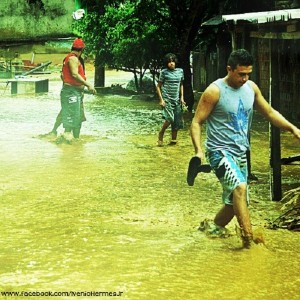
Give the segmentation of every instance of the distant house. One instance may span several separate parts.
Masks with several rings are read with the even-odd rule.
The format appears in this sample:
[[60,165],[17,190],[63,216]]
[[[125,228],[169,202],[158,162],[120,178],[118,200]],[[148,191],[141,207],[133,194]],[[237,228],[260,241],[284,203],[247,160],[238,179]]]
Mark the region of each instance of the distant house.
[[[195,52],[193,57],[194,77],[194,89],[200,91],[204,89],[211,81],[226,74],[226,60],[232,49],[241,48],[245,48],[249,50],[255,58],[255,74],[253,74],[253,78],[259,85],[266,99],[270,98],[270,87],[271,67],[275,74],[280,74],[280,78],[276,100],[278,99],[278,107],[281,113],[300,125],[300,84],[299,80],[300,66],[300,9],[289,9],[285,10],[219,16],[204,23],[203,26],[210,27],[217,27],[217,43],[205,52],[203,51]],[[275,82],[273,77],[273,87]]]
[[[194,53],[193,68],[194,66],[194,90],[201,91],[211,82],[217,78],[226,75],[226,60],[232,49],[245,48],[250,51],[255,58],[255,71],[252,77],[254,81],[258,83],[265,97],[271,104],[275,108],[296,125],[300,125],[300,11],[299,7],[294,9],[286,9],[264,12],[259,12],[217,16],[201,25],[216,34],[216,44],[207,49]],[[272,183],[272,196],[273,200],[281,200],[281,176],[280,131],[272,126],[271,129],[271,166],[273,175],[271,179]]]
[[[249,49],[256,58],[258,66],[257,80],[262,91],[265,97],[274,103],[281,113],[295,122],[300,123],[300,84],[299,80],[300,70],[300,9],[277,10],[276,11],[252,13],[237,15],[224,15],[223,19],[226,23],[231,33],[232,37],[233,48],[243,47]],[[273,90],[276,94],[270,95]],[[270,81],[272,77],[272,84]]]

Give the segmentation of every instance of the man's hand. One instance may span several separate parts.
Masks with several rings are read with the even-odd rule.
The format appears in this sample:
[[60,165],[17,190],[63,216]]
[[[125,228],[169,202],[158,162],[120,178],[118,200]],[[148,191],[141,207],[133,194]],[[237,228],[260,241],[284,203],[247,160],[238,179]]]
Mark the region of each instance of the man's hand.
[[97,94],[97,92],[95,88],[93,87],[95,86],[89,85],[87,87],[89,92],[92,94],[95,94],[93,95]]
[[294,126],[292,130],[293,131],[291,131],[294,136],[294,137],[300,141],[300,129],[295,126]]
[[202,150],[203,149],[199,149],[195,154],[195,156],[200,158],[202,162],[203,160],[204,162],[204,158],[205,156]]

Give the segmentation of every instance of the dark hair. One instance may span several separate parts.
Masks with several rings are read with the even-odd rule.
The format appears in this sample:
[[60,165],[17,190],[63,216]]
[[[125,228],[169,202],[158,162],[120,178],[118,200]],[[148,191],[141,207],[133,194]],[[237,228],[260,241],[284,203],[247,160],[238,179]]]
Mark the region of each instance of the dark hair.
[[239,49],[234,51],[230,54],[230,55],[228,59],[227,64],[229,66],[234,70],[238,65],[243,66],[249,66],[253,65],[253,58],[252,56],[247,50],[243,49]]
[[83,68],[85,74],[85,64],[84,60],[81,56],[79,57],[78,58],[78,59],[80,62]]
[[85,49],[83,48],[79,48],[72,46],[71,49],[71,51],[82,51]]
[[169,53],[165,55],[164,58],[164,64],[167,68],[168,67],[168,63],[171,62],[175,62],[176,65],[178,61],[178,60],[176,55],[172,53]]

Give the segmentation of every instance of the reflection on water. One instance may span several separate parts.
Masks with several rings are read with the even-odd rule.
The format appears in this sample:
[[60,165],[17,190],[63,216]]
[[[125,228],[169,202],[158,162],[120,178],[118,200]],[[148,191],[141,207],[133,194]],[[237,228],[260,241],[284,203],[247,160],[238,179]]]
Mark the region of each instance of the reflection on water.
[[[221,240],[210,240],[197,230],[200,220],[206,217],[213,217],[220,204],[220,188],[213,174],[204,174],[196,180],[195,187],[189,187],[185,181],[187,164],[193,152],[188,131],[190,116],[186,116],[186,128],[179,133],[179,145],[175,147],[156,147],[157,133],[161,125],[160,112],[156,103],[139,101],[119,96],[99,96],[85,95],[87,122],[83,123],[81,140],[71,145],[58,145],[38,136],[51,129],[59,108],[59,87],[52,82],[51,92],[47,95],[10,97],[7,92],[0,100],[1,150],[0,154],[1,172],[0,190],[1,200],[1,219],[0,286],[3,291],[123,291],[121,299],[298,299],[300,294],[299,265],[299,234],[282,230],[272,231],[264,228],[266,247],[256,247],[250,250],[240,250],[241,243],[236,236]],[[251,209],[254,227],[262,229],[266,219],[278,214],[280,205],[269,200],[268,179],[268,145],[266,132],[254,131],[252,141],[254,150],[259,149],[260,156],[253,155],[253,167],[261,181],[251,185],[252,202]],[[286,180],[297,181],[298,165]],[[294,151],[291,143],[285,151]],[[234,223],[228,227],[234,233]],[[61,299],[72,299],[72,297],[57,297]]]

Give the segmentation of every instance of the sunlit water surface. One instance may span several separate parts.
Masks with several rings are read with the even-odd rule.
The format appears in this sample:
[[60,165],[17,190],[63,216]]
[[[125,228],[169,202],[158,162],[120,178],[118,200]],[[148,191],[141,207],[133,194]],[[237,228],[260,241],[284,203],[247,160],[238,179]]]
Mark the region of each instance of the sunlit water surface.
[[[162,123],[157,103],[136,100],[121,96],[85,95],[85,106],[87,121],[83,124],[81,140],[71,145],[58,144],[39,136],[50,131],[60,107],[58,82],[50,82],[50,92],[45,95],[20,95],[12,97],[7,89],[3,92],[0,101],[1,150],[0,155],[1,175],[0,186],[1,216],[0,285],[1,291],[83,291],[122,291],[121,299],[250,299],[300,299],[299,254],[300,234],[284,230],[272,230],[264,228],[267,219],[279,215],[280,204],[269,201],[268,141],[266,124],[256,124],[252,137],[254,173],[259,177],[259,181],[251,184],[252,205],[251,210],[254,228],[263,231],[267,246],[257,246],[250,250],[242,250],[239,238],[234,235],[226,239],[212,240],[197,230],[200,220],[207,217],[212,218],[220,206],[220,187],[213,174],[204,174],[198,177],[194,186],[190,188],[186,183],[186,173],[188,162],[193,153],[188,130],[191,115],[185,115],[186,125],[179,135],[179,144],[174,147],[156,147],[157,133]],[[299,184],[299,166],[284,168],[284,188],[294,187]],[[285,134],[286,144],[285,153],[292,154],[299,149]],[[233,221],[229,228],[233,234],[235,225]],[[79,299],[91,299],[94,297],[83,296]],[[56,299],[73,299],[62,296]]]

